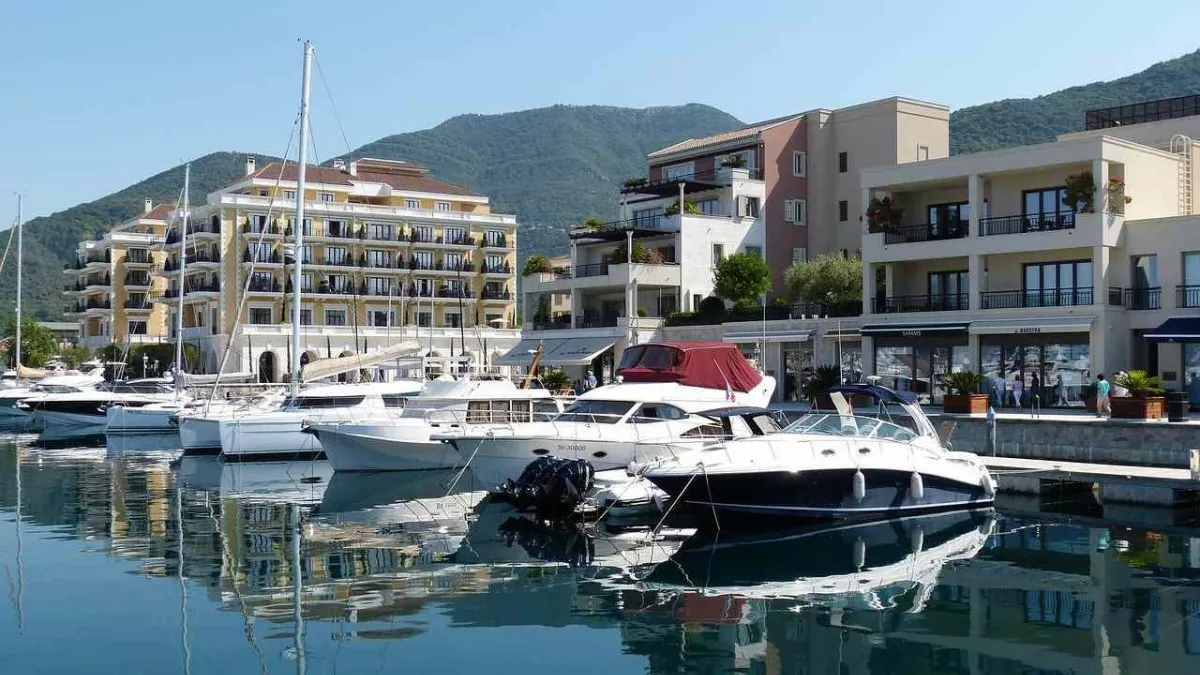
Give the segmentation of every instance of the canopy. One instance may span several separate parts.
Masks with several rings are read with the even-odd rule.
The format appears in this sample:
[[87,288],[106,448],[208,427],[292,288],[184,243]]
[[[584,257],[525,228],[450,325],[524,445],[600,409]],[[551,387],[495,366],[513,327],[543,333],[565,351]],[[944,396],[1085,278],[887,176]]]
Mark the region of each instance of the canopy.
[[256,374],[246,371],[237,372],[220,374],[191,374],[185,373],[183,376],[183,385],[187,386],[206,385],[213,384],[219,382],[229,383],[242,382],[252,382],[257,380]]
[[729,389],[739,392],[749,392],[762,381],[762,375],[754,369],[734,344],[723,342],[677,342],[673,343],[654,343],[632,346],[625,350],[617,374],[626,382],[675,382],[683,385],[717,389]]
[[39,380],[47,377],[48,373],[42,369],[33,368],[22,365],[18,365],[16,370],[18,379],[27,380]]
[[1177,342],[1200,341],[1200,317],[1177,317],[1169,319],[1155,329],[1144,335],[1145,339],[1154,342]]
[[419,352],[421,348],[420,343],[414,340],[409,340],[366,354],[356,354],[337,358],[318,360],[309,363],[302,368],[300,377],[301,381],[309,381],[327,378],[369,367],[405,356]]
[[778,329],[765,331],[749,329],[729,331],[723,338],[724,342],[743,343],[754,343],[764,341],[764,337],[767,342],[800,342],[810,340],[812,330]]
[[507,366],[529,366],[538,347],[542,346],[543,352],[540,364],[545,365],[586,365],[591,363],[595,358],[615,344],[615,337],[579,337],[577,338],[554,338],[550,339],[534,338],[522,339],[516,346],[494,361],[494,365]]
[[890,323],[863,325],[860,329],[861,335],[909,337],[913,338],[926,337],[933,335],[945,335],[966,332],[970,322],[962,321],[952,322],[898,323]]
[[970,334],[1023,334],[1088,332],[1094,320],[1092,316],[1061,316],[1059,317],[1047,317],[1016,319],[977,320],[971,323],[969,329]]

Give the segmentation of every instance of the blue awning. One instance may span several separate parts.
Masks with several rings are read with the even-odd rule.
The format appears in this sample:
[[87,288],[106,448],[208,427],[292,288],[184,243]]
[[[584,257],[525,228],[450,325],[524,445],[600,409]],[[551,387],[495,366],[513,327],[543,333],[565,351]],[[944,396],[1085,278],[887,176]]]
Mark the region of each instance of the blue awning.
[[1177,317],[1169,319],[1155,329],[1144,335],[1145,339],[1154,342],[1186,342],[1195,341],[1200,342],[1200,317]]

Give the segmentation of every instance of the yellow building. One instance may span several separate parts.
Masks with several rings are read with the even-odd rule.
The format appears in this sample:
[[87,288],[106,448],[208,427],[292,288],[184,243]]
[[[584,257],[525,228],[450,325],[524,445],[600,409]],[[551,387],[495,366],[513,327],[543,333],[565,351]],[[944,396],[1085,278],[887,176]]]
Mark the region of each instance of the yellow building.
[[[517,340],[511,327],[515,311],[516,217],[491,212],[487,196],[431,178],[427,168],[401,161],[362,159],[331,167],[309,166],[306,173],[306,212],[303,247],[302,322],[307,358],[327,356],[326,351],[359,351],[403,336],[429,338],[429,352],[480,354],[485,334],[491,339],[487,348],[505,349]],[[270,380],[280,380],[285,365],[290,318],[297,165],[272,163],[259,169],[251,158],[242,179],[207,196],[206,203],[191,210],[187,247],[183,337],[200,345],[209,367],[214,367],[231,336],[237,336],[238,351],[228,366],[265,373]],[[169,258],[162,273],[170,285],[162,300],[172,317],[179,297],[180,238],[174,231],[166,238]],[[238,312],[243,289],[249,291]]]
[[157,342],[166,335],[165,311],[153,301],[165,289],[165,281],[154,274],[167,257],[162,246],[172,205],[154,205],[147,199],[141,214],[117,226],[97,240],[80,242],[76,262],[63,269],[69,280],[64,292],[72,303],[65,313],[79,324],[79,343],[93,349],[113,343],[136,342]]

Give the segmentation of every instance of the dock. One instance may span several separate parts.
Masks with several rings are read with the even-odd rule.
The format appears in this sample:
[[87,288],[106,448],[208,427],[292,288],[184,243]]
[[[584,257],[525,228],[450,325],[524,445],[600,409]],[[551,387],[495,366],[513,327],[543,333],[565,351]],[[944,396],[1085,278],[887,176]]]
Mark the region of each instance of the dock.
[[1191,454],[1192,465],[1188,468],[1159,467],[1138,465],[1098,463],[1012,457],[982,456],[983,462],[997,477],[999,491],[1038,495],[1049,489],[1059,490],[1072,486],[1085,490],[1097,490],[1100,503],[1111,502],[1145,504],[1175,507],[1200,505],[1200,452],[1193,450]]

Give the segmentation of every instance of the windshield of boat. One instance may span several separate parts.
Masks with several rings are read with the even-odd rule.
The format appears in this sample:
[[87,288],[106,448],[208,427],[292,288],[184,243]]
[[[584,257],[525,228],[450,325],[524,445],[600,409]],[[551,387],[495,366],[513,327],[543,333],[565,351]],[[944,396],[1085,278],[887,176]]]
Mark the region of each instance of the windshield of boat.
[[325,409],[332,408],[353,407],[362,403],[366,395],[351,395],[347,396],[307,396],[287,397],[282,408],[290,410]]
[[156,382],[110,382],[101,384],[96,388],[100,391],[104,391],[119,394],[153,394],[172,393],[173,389],[164,383]]
[[552,420],[558,422],[577,422],[611,424],[615,424],[629,412],[637,403],[626,401],[585,400],[578,400]]
[[79,387],[75,387],[66,385],[38,384],[32,388],[34,392],[43,393],[68,393],[80,391]]
[[783,429],[783,433],[812,434],[864,437],[882,440],[890,440],[909,443],[920,437],[917,432],[894,422],[877,418],[857,415],[842,415],[835,413],[809,413]]

